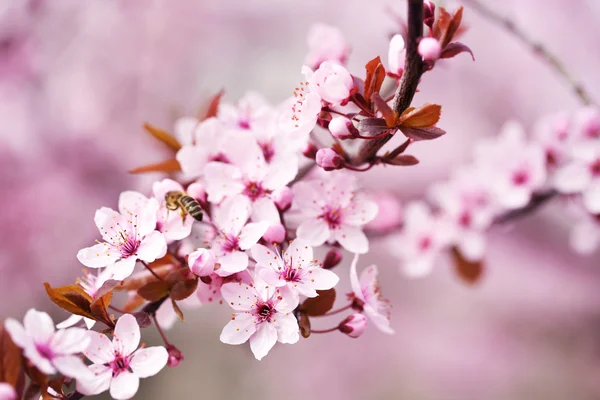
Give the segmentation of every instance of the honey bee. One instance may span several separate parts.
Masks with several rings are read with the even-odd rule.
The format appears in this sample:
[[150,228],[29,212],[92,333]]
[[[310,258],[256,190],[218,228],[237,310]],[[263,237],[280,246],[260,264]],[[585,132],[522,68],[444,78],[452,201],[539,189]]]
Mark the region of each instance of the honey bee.
[[173,211],[180,209],[180,210],[184,223],[188,214],[196,220],[198,221],[202,221],[203,215],[201,207],[199,203],[193,198],[187,195],[186,193],[178,191],[171,191],[165,194],[166,209]]

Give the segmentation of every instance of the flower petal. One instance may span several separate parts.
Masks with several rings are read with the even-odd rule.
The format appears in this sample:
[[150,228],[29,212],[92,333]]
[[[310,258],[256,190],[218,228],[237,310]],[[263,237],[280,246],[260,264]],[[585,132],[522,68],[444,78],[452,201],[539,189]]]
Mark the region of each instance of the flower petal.
[[355,296],[359,299],[363,301],[365,300],[361,287],[358,276],[357,271],[357,265],[359,257],[359,254],[355,254],[355,255],[351,264],[350,271],[350,281],[352,290]]
[[130,366],[132,370],[138,377],[143,378],[149,377],[155,375],[166,366],[169,356],[167,350],[161,346],[155,346],[153,347],[143,348],[134,352],[130,362]]
[[299,328],[298,323],[292,312],[288,314],[278,314],[275,323],[274,323],[277,330],[277,340],[282,343],[292,344],[296,343],[299,339]]
[[369,243],[367,238],[361,228],[345,224],[339,226],[339,228],[333,231],[334,238],[341,244],[343,248],[353,253],[364,254],[368,252],[369,248]]
[[283,258],[286,264],[293,266],[295,268],[304,267],[308,267],[313,261],[313,248],[309,244],[307,240],[297,238],[291,242],[289,246],[284,253]]
[[24,318],[24,326],[28,336],[32,338],[35,343],[45,343],[50,340],[55,331],[54,323],[51,318],[47,313],[38,311],[34,309],[29,309]]
[[113,344],[106,335],[93,331],[88,331],[87,334],[90,339],[90,342],[86,350],[82,351],[84,355],[95,364],[105,364],[113,361],[115,357]]
[[9,334],[13,342],[19,347],[23,349],[27,346],[32,343],[32,340],[25,330],[23,326],[20,322],[16,320],[11,318],[7,318],[4,324],[5,329]]
[[127,258],[122,259],[107,267],[108,271],[109,269],[112,274],[112,278],[110,279],[121,281],[128,277],[132,274],[136,264],[136,257],[132,256]]
[[276,269],[283,266],[283,262],[279,256],[276,252],[271,250],[265,246],[258,244],[251,247],[251,255],[258,265],[263,267]]
[[264,185],[267,189],[274,190],[281,188],[285,186],[294,179],[298,172],[298,160],[294,157],[289,157],[269,166],[269,170],[263,181]]
[[250,223],[244,226],[240,232],[239,241],[239,246],[241,250],[246,250],[256,244],[265,233],[269,227],[269,223],[265,221],[255,223]]
[[104,241],[103,243],[99,243],[93,246],[82,249],[77,253],[77,259],[84,265],[90,268],[98,268],[105,267],[114,263],[121,257],[120,253],[113,247]]
[[130,314],[125,314],[118,319],[115,327],[113,339],[113,345],[116,351],[123,356],[127,356],[129,355],[138,348],[140,341],[140,328],[134,316]]
[[110,384],[110,394],[114,399],[119,400],[126,400],[131,398],[137,393],[139,386],[139,377],[132,373],[125,371],[113,378]]
[[225,255],[218,258],[219,268],[214,271],[220,276],[229,276],[235,273],[240,272],[246,269],[248,265],[248,257],[246,253],[242,251],[235,251]]
[[254,355],[257,360],[261,360],[270,351],[277,341],[278,336],[276,328],[272,324],[268,323],[261,323],[258,327],[256,331],[250,338],[250,347]]
[[306,285],[317,290],[328,290],[336,286],[339,281],[339,277],[333,272],[319,267],[311,270],[307,276]]
[[120,221],[122,218],[118,212],[107,207],[102,207],[95,212],[94,221],[101,234],[103,238],[106,242],[112,243],[115,223]]
[[330,236],[330,231],[327,223],[319,219],[313,218],[307,220],[300,225],[297,230],[297,235],[298,237],[307,241],[313,246],[319,246],[323,244]]
[[138,258],[144,261],[148,262],[152,262],[162,257],[166,254],[167,249],[167,245],[163,234],[157,231],[154,231],[149,234],[142,240],[139,248],[137,252]]
[[372,322],[376,325],[379,330],[385,333],[389,334],[393,334],[394,330],[390,326],[390,321],[386,316],[379,313],[373,309],[371,305],[365,303],[364,307],[364,311]]
[[204,173],[206,188],[205,188],[208,195],[208,200],[212,203],[219,203],[226,197],[230,197],[240,193],[244,190],[244,186],[241,182],[242,174],[241,170],[236,166],[219,162],[209,162],[204,168]]
[[230,283],[224,284],[221,288],[221,294],[224,300],[236,311],[250,311],[258,299],[258,296],[254,287],[240,282],[241,283]]
[[589,168],[585,164],[577,162],[573,162],[555,171],[554,179],[554,185],[556,189],[562,193],[566,193],[568,194],[580,192],[588,186],[592,178]]
[[256,276],[260,277],[266,284],[276,287],[280,287],[286,285],[287,282],[283,279],[282,279],[281,275],[272,268],[268,267],[258,267],[255,271]]
[[143,207],[148,203],[149,199],[141,193],[134,191],[125,191],[120,194],[118,203],[118,207],[120,214],[125,215],[129,214],[129,213],[133,214],[138,208]]
[[73,378],[78,380],[81,379],[91,379],[95,376],[87,367],[82,360],[82,359],[77,356],[71,355],[65,356],[60,356],[52,358],[52,363],[60,373],[68,377]]
[[583,193],[583,201],[586,208],[590,213],[595,214],[600,214],[600,181],[596,179]]
[[344,211],[344,223],[356,226],[361,226],[373,220],[377,215],[379,207],[378,207],[377,203],[369,199],[367,195],[363,193],[359,193],[355,195],[353,200],[350,204]]
[[57,354],[66,355],[82,352],[86,350],[91,340],[87,334],[89,332],[85,329],[79,328],[70,328],[68,329],[63,329],[55,332],[50,342],[50,346],[53,352]]
[[74,314],[73,314],[65,320],[57,324],[56,327],[58,329],[63,329],[71,327],[75,325],[84,318],[84,317]]
[[252,315],[248,313],[235,313],[230,321],[223,329],[220,336],[221,342],[233,345],[238,345],[246,342],[256,331],[256,318]]
[[92,373],[92,378],[81,379],[77,379],[76,386],[77,391],[87,396],[97,395],[109,389],[112,378],[112,372],[110,367],[98,364],[94,364],[86,368]]

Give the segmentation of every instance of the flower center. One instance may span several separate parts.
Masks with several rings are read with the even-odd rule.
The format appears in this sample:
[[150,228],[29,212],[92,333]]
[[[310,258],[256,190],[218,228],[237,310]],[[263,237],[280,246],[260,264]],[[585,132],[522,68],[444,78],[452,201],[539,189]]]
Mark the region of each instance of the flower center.
[[272,159],[275,153],[274,149],[271,143],[269,142],[262,142],[258,144],[261,148],[266,162],[269,163]]
[[214,154],[209,157],[209,161],[219,162],[226,163],[230,163],[230,161],[226,155],[220,152],[215,154]]
[[249,198],[253,201],[259,198],[264,196],[267,192],[267,190],[265,190],[260,182],[251,182],[253,181],[246,183],[246,186],[244,190],[243,194]]
[[526,184],[529,180],[529,176],[527,172],[525,171],[516,171],[518,172],[514,173],[512,178],[513,182],[516,186],[520,186]]
[[119,249],[123,258],[127,258],[136,254],[138,249],[139,249],[141,242],[138,240],[130,236],[126,236],[123,238],[125,238],[124,242],[121,244]]
[[251,126],[249,120],[245,119],[240,119],[238,122],[238,126],[239,128],[247,130],[250,129]]
[[300,274],[298,270],[288,266],[281,274],[282,277],[288,282],[296,282],[300,281]]
[[222,245],[223,252],[224,251],[228,253],[232,252],[238,249],[239,245],[239,239],[237,236],[229,235],[224,235],[224,241]]
[[53,358],[54,354],[50,347],[46,344],[36,344],[35,347],[39,354],[44,358],[48,360],[50,360]]
[[260,322],[261,322],[265,321],[270,322],[272,318],[276,311],[271,303],[266,302],[264,303],[259,303],[256,308],[255,315],[259,321]]
[[590,168],[592,175],[596,177],[599,176],[600,176],[600,158],[598,158],[591,164]]
[[472,220],[472,216],[471,215],[468,211],[464,211],[460,216],[459,219],[459,223],[462,227],[467,228],[471,225]]
[[129,370],[130,362],[129,358],[121,355],[115,352],[115,358],[112,362],[108,363],[112,370],[112,372],[113,378],[121,373]]
[[330,229],[334,229],[340,226],[342,222],[342,213],[341,209],[337,208],[330,208],[328,207],[324,209],[324,213],[319,217],[327,223]]
[[424,251],[428,250],[432,245],[432,241],[430,237],[428,236],[424,236],[419,240],[418,245],[419,250]]

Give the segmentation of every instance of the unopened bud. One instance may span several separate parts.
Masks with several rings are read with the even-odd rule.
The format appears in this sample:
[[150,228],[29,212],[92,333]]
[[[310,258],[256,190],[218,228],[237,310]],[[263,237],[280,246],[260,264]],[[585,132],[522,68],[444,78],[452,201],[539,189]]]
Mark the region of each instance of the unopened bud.
[[188,264],[192,272],[196,275],[200,277],[209,275],[214,271],[215,267],[215,263],[213,257],[208,249],[201,248],[191,253],[188,258]]
[[179,364],[184,358],[182,352],[173,345],[169,344],[166,348],[168,352],[168,361],[167,363],[169,367],[177,367]]
[[441,52],[441,45],[439,41],[435,38],[427,37],[429,38],[424,38],[419,42],[418,49],[418,53],[420,54],[424,61],[433,61],[437,60],[440,56]]
[[305,157],[315,160],[318,149],[316,145],[311,142],[308,142],[302,152]]
[[353,338],[357,338],[363,334],[366,329],[368,323],[367,319],[363,314],[359,313],[355,313],[355,314],[348,316],[345,320],[341,322],[339,326],[339,330],[343,333]]
[[271,194],[272,200],[273,198],[275,204],[280,211],[283,212],[287,211],[291,206],[293,199],[293,192],[288,186],[284,186],[284,187],[276,190]]
[[432,1],[428,0],[424,0],[424,22],[428,27],[432,28],[433,25],[435,20],[435,5]]
[[275,225],[271,225],[267,230],[263,236],[264,240],[269,243],[280,243],[285,240],[286,232],[285,227],[281,224],[277,224]]
[[342,140],[348,139],[354,137],[358,132],[356,128],[353,124],[349,119],[345,117],[340,116],[332,119],[329,124],[329,129],[333,137]]
[[323,148],[318,150],[316,154],[316,163],[322,168],[326,171],[330,171],[334,170],[341,169],[343,165],[343,160],[338,153],[334,150],[330,148]]
[[329,250],[324,259],[322,267],[325,269],[331,269],[338,265],[341,262],[342,258],[342,254],[339,250],[335,249],[330,249],[332,250]]

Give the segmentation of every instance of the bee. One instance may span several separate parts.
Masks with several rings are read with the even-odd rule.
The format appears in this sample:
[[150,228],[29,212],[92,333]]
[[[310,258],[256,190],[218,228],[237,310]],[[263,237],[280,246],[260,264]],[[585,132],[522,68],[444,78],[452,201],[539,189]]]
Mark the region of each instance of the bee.
[[184,223],[188,214],[196,220],[198,221],[202,221],[203,215],[201,207],[199,203],[195,199],[183,192],[179,191],[171,191],[165,194],[166,209],[173,211],[180,209],[180,210]]

